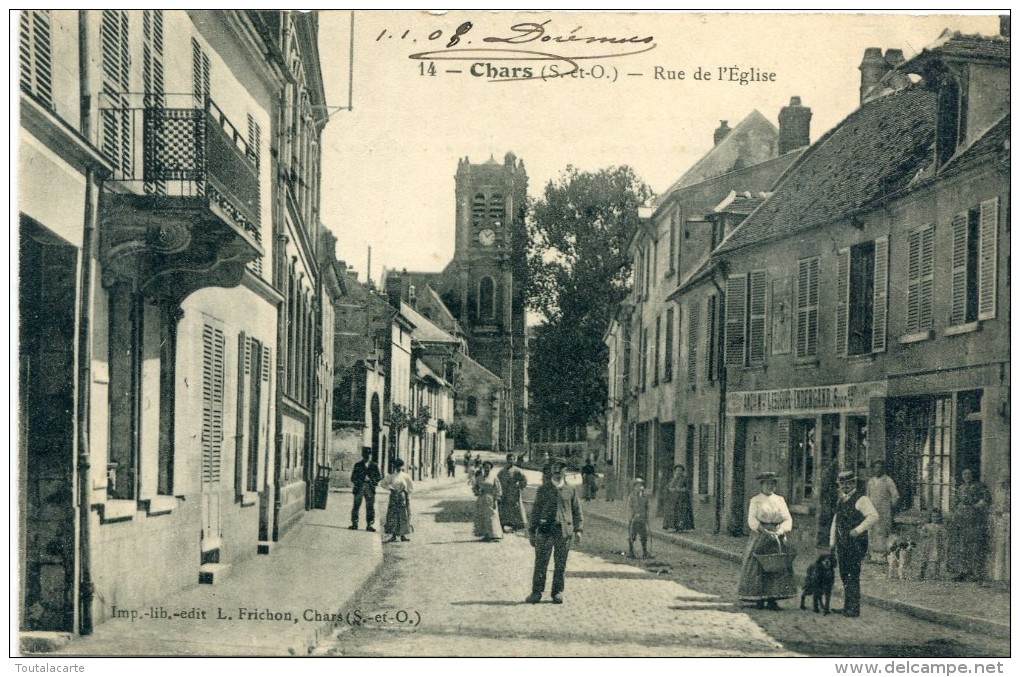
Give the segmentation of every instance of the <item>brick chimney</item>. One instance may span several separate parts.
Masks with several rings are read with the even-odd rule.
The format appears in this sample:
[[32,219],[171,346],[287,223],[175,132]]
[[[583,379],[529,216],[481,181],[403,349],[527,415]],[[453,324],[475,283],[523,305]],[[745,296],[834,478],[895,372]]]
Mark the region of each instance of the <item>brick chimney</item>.
[[714,144],[717,145],[732,131],[728,126],[728,120],[720,120],[720,126],[714,131]]
[[789,105],[782,108],[779,113],[779,124],[778,151],[781,156],[793,150],[810,144],[810,122],[812,115],[811,109],[802,105],[800,96],[792,96]]
[[[860,102],[863,104],[866,98],[867,93],[890,71],[892,67],[882,55],[882,49],[875,47],[869,47],[865,51],[862,61],[858,69],[861,71],[860,98]],[[902,58],[902,51],[900,55]]]

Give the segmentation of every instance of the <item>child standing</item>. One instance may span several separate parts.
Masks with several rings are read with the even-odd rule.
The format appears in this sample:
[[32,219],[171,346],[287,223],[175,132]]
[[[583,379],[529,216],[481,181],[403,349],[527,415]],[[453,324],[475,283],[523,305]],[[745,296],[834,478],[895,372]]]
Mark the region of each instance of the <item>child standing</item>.
[[642,478],[634,478],[633,487],[629,499],[630,514],[629,529],[629,557],[635,558],[634,543],[636,539],[640,538],[642,549],[642,557],[646,559],[649,555],[647,546],[648,534],[649,498]]
[[937,580],[941,579],[942,572],[945,568],[948,557],[948,535],[943,523],[943,517],[940,509],[932,509],[928,523],[922,526],[920,531],[922,544],[922,559],[921,580]]

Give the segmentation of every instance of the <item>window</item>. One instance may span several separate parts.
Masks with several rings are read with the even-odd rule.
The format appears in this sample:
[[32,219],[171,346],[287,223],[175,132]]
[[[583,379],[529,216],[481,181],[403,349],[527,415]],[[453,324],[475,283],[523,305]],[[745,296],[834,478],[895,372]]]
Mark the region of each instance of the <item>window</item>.
[[912,231],[908,234],[908,276],[906,326],[907,333],[916,333],[930,329],[933,324],[933,282],[934,260],[934,241],[935,227],[933,223]]
[[718,321],[717,317],[718,309],[718,297],[714,294],[707,299],[707,315],[706,340],[707,344],[706,357],[706,378],[708,382],[715,382],[718,378],[718,348],[717,343]]
[[468,396],[466,402],[466,415],[471,416],[476,416],[478,413],[478,404],[476,396]]
[[51,109],[53,105],[52,93],[51,15],[49,10],[23,10],[20,14],[20,49],[19,60],[21,89],[32,96]]
[[700,318],[699,305],[696,301],[692,301],[687,314],[687,338],[688,352],[687,371],[686,378],[689,386],[695,386],[697,379],[698,344],[700,327]]
[[641,352],[637,355],[637,359],[641,360],[641,388],[643,394],[648,384],[648,329],[641,327]]
[[797,314],[796,319],[796,358],[802,358],[811,357],[817,355],[818,313],[818,284],[819,258],[815,257],[798,261],[798,271],[796,301]]
[[960,325],[987,319],[993,319],[996,314],[997,252],[998,224],[998,198],[993,198],[955,216],[952,223],[953,234],[952,255],[952,291],[950,325]]
[[858,355],[885,350],[885,312],[887,281],[888,239],[884,237],[840,250],[838,254],[837,273],[837,297],[835,330],[836,350],[839,355]]
[[[238,496],[246,492],[257,492],[259,487],[259,458],[268,441],[265,434],[265,427],[269,413],[269,400],[270,350],[264,343],[241,332],[238,338],[238,372],[237,425],[235,467],[235,489]],[[352,388],[347,388],[348,394]]]
[[140,392],[143,306],[127,284],[117,284],[110,289],[109,296],[109,449],[107,472],[107,495],[113,499],[132,499],[136,497],[136,476],[140,426]]
[[725,361],[727,365],[740,366],[758,366],[764,364],[766,336],[766,311],[767,277],[766,271],[758,270],[746,274],[731,276],[727,279],[725,316]]
[[965,142],[966,120],[967,106],[962,94],[965,88],[961,87],[959,80],[952,76],[948,76],[942,81],[938,97],[938,129],[936,143],[938,164],[943,165],[951,159],[959,147]]
[[791,421],[790,430],[790,459],[792,503],[803,503],[814,497],[815,419],[796,419]]
[[679,207],[670,212],[670,240],[668,273],[674,273],[678,267],[677,255],[678,249],[678,232],[679,224],[678,215]]
[[660,345],[662,336],[661,331],[661,315],[656,317],[655,332],[654,351],[653,364],[652,368],[653,372],[652,381],[653,385],[657,385],[659,381],[660,351]]
[[908,400],[894,414],[900,423],[900,433],[903,437],[910,468],[911,503],[914,508],[923,511],[939,508],[947,511],[950,507],[950,496],[952,485],[952,396]]
[[479,280],[478,303],[478,310],[479,318],[483,320],[494,318],[494,283],[492,278],[488,276],[484,276]]
[[672,308],[668,308],[666,315],[664,358],[664,365],[663,382],[671,382],[673,375],[674,325],[674,312]]

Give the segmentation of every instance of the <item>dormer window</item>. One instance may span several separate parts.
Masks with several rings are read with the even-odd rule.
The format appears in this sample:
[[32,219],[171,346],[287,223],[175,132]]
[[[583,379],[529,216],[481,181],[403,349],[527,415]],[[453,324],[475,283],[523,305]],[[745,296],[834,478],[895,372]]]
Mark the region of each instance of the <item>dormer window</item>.
[[966,140],[966,113],[965,88],[959,76],[946,72],[941,76],[938,99],[938,123],[936,147],[938,166],[943,165],[951,159]]

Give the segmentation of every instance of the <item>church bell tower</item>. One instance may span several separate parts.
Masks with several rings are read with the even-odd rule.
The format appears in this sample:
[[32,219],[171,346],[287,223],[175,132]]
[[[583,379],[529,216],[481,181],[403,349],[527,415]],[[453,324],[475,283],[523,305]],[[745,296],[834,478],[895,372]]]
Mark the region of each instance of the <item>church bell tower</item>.
[[456,240],[454,258],[448,270],[453,276],[454,288],[448,291],[445,299],[467,334],[471,356],[503,380],[509,396],[508,409],[504,416],[505,431],[503,442],[508,449],[525,441],[525,371],[526,367],[525,300],[522,291],[526,273],[527,234],[525,228],[527,177],[523,162],[512,153],[507,153],[502,164],[492,158],[481,164],[472,164],[467,157],[459,161],[456,174]]

